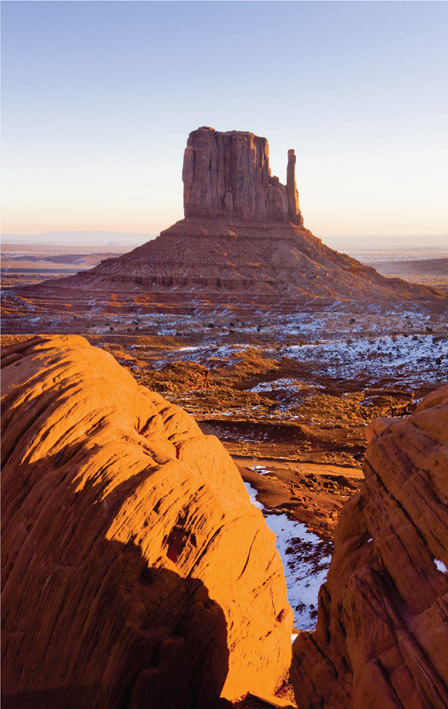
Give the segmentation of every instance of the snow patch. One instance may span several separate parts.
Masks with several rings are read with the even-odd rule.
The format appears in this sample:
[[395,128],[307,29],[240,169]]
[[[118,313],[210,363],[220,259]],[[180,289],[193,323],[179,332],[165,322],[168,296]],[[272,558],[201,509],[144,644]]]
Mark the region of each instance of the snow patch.
[[443,573],[448,573],[448,570],[444,563],[440,560],[434,559],[434,563],[438,570]]
[[316,535],[308,531],[305,524],[289,519],[286,514],[275,514],[266,509],[257,499],[257,490],[246,482],[245,486],[248,492],[252,503],[263,512],[269,529],[276,534],[276,547],[282,561],[286,580],[288,601],[294,613],[294,625],[301,630],[314,630],[317,618],[317,610],[319,589],[326,579],[331,559],[329,543],[324,542]]
[[267,468],[266,467],[261,465],[258,465],[251,468],[250,469],[257,472],[262,475],[268,474],[272,472]]

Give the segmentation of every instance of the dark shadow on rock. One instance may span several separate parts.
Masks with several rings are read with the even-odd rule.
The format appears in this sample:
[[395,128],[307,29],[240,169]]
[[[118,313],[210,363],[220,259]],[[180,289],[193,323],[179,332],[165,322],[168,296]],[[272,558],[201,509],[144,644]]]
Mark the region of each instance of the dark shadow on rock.
[[3,482],[3,649],[3,709],[91,709],[95,708],[164,709],[192,709],[216,706],[228,672],[228,656],[226,622],[222,608],[209,597],[208,590],[200,580],[182,577],[173,571],[146,564],[135,536],[126,544],[105,539],[107,532],[123,504],[152,472],[151,467],[123,482],[106,496],[102,485],[90,482],[77,492],[75,478],[87,454],[84,446],[77,444],[57,456],[9,469]]

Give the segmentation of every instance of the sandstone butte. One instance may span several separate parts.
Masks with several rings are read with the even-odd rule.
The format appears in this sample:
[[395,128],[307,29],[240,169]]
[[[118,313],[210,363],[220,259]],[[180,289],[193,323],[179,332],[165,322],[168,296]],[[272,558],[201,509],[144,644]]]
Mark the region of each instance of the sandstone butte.
[[354,259],[329,248],[304,227],[295,178],[295,150],[288,150],[287,185],[282,185],[277,177],[270,175],[268,141],[251,133],[238,131],[220,132],[208,127],[201,127],[190,134],[184,156],[183,171],[185,218],[164,231],[155,239],[120,257],[106,260],[93,269],[29,289],[34,293],[45,293],[50,286],[54,291],[53,296],[70,300],[70,289],[108,292],[140,289],[160,303],[191,300],[209,296],[214,303],[250,300],[275,306],[282,302],[356,300],[374,302],[396,300],[440,300],[444,296],[435,289],[405,282],[397,278],[386,278]]
[[3,707],[53,707],[141,707],[147,709],[211,706],[220,695],[232,699],[248,691],[271,696],[287,676],[291,657],[292,612],[287,604],[285,580],[273,533],[268,530],[261,512],[252,506],[236,466],[215,437],[203,435],[192,417],[141,385],[106,352],[93,347],[83,337],[38,337],[4,350],[2,361],[3,389],[3,494],[2,498],[3,582]]
[[448,385],[423,399],[414,414],[403,419],[379,419],[368,428],[369,443],[364,466],[365,484],[362,490],[345,505],[336,531],[335,548],[327,581],[320,591],[317,629],[314,633],[301,633],[294,643],[292,673],[298,705],[305,709],[319,707],[369,709],[377,708],[442,709],[448,705]]

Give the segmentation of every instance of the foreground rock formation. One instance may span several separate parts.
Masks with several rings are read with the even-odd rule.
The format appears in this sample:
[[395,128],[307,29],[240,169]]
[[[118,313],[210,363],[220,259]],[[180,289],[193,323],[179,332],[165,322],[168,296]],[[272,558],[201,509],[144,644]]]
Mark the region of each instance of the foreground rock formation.
[[318,623],[315,633],[300,633],[293,647],[293,681],[299,706],[304,708],[393,707],[442,709],[448,705],[448,385],[425,398],[412,416],[400,420],[379,419],[369,427],[365,467],[365,486],[344,508],[335,538],[335,551],[326,583],[320,590]]
[[215,437],[202,435],[195,421],[180,409],[141,386],[107,352],[91,347],[83,337],[39,337],[5,349],[2,361],[3,395],[2,441],[3,465],[2,528],[3,554],[3,702],[5,707],[143,707],[149,709],[209,706],[221,695],[232,699],[249,690],[262,695],[272,694],[284,679],[290,662],[292,613],[288,606],[282,566],[262,514],[252,506],[236,467]]
[[85,291],[125,293],[134,298],[139,289],[160,308],[167,304],[174,308],[192,301],[206,306],[208,297],[213,304],[240,304],[248,301],[276,308],[305,301],[333,303],[335,299],[388,303],[392,300],[435,300],[443,296],[432,288],[381,277],[374,269],[329,248],[303,226],[295,178],[295,150],[288,150],[287,183],[283,185],[270,173],[267,140],[246,132],[232,131],[223,133],[204,126],[190,134],[185,152],[183,169],[185,218],[161,233],[159,237],[118,258],[105,260],[92,270],[35,287],[28,292],[43,297],[53,288],[50,300],[62,298],[70,302],[74,289],[79,289],[80,298]]

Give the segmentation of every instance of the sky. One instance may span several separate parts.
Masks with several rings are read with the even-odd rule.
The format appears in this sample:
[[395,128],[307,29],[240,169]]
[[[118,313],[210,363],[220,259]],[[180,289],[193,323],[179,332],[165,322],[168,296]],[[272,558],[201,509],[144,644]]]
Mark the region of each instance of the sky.
[[448,245],[448,41],[448,4],[444,2],[265,2],[25,1],[2,0],[2,132],[3,232],[25,234],[62,230],[110,231],[154,234],[183,217],[181,167],[188,133],[205,124],[219,130],[246,130],[269,139],[272,172],[285,182],[287,150],[294,147],[297,157],[296,176],[305,223],[316,235],[343,238],[373,246],[410,236],[426,245]]

